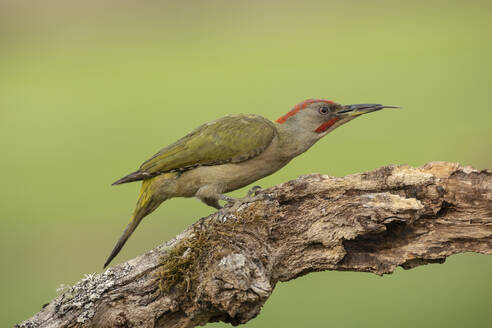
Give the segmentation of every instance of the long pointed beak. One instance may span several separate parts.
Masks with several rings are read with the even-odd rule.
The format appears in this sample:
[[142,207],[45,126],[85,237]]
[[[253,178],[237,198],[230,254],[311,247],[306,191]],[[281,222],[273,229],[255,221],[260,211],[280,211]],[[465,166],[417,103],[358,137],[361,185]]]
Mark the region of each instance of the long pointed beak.
[[337,112],[337,116],[341,117],[341,118],[358,116],[364,114],[380,110],[384,108],[401,108],[397,106],[390,106],[379,104],[353,104],[351,105],[347,105],[341,110]]

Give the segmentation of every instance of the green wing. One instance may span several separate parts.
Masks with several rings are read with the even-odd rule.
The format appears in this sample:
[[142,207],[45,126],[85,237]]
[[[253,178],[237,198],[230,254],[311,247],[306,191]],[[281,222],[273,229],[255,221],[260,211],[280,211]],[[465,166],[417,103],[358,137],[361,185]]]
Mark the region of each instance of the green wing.
[[135,173],[139,172],[146,176],[153,176],[157,174],[173,171],[184,171],[197,166],[212,165],[233,162],[238,163],[259,155],[269,146],[276,134],[276,130],[272,122],[260,116],[252,115],[231,115],[203,125],[173,144],[166,147],[142,164],[139,170]]

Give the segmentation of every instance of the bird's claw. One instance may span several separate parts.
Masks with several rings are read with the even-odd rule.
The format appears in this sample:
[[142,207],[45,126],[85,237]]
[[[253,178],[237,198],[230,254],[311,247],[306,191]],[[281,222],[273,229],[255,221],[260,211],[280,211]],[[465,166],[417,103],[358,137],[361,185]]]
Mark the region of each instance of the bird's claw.
[[227,200],[227,204],[220,209],[217,214],[216,220],[220,222],[224,223],[230,219],[237,220],[237,217],[234,215],[241,204],[239,200],[240,199],[229,198],[231,199]]
[[253,187],[248,191],[247,196],[248,198],[252,198],[252,197],[257,195],[257,193],[261,190],[261,186],[256,185],[256,186]]
[[226,201],[227,203],[221,208],[218,210],[216,220],[222,223],[224,223],[230,219],[234,219],[235,220],[237,219],[235,215],[234,214],[242,203],[241,204],[241,199],[239,199],[224,195],[220,195],[220,200]]
[[223,207],[231,207],[239,200],[237,199],[229,196],[223,195],[222,194],[220,200],[226,201],[226,203]]
[[224,223],[231,220],[236,221],[237,219],[237,217],[227,208],[223,208],[219,210],[216,217],[216,221],[221,222],[219,223]]
[[267,194],[257,194],[261,190],[261,186],[253,186],[248,192],[246,197],[240,198],[235,198],[225,195],[221,195],[220,199],[227,202],[222,208],[218,211],[217,220],[223,223],[230,219],[238,220],[235,214],[243,205],[261,200],[270,199],[270,196]]
[[248,191],[247,196],[243,199],[245,199],[245,202],[252,202],[264,200],[270,200],[272,199],[271,195],[270,195],[266,193],[261,193],[259,192],[263,189],[259,186],[254,186]]

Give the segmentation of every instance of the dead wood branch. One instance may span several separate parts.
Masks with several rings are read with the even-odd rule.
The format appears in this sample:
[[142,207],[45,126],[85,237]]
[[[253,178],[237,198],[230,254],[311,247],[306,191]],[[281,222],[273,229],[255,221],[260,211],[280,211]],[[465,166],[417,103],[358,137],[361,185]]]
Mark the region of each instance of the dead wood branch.
[[465,252],[492,253],[492,173],[450,163],[431,163],[419,168],[404,166],[386,166],[373,171],[339,178],[315,174],[300,177],[292,181],[261,191],[265,199],[241,205],[228,213],[226,222],[220,222],[218,213],[200,220],[174,239],[141,256],[99,274],[92,274],[52,301],[33,317],[17,327],[192,327],[219,320],[236,324],[244,323],[257,315],[278,281],[286,281],[314,271],[329,270],[370,271],[379,275],[392,273],[398,265],[408,269],[427,263],[442,263],[449,255]]

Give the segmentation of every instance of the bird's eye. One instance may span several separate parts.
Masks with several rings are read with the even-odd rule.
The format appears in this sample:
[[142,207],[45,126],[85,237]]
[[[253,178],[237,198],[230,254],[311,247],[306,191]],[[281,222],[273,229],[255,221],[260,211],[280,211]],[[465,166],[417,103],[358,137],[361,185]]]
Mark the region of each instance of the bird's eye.
[[328,114],[329,112],[329,108],[327,107],[320,107],[319,109],[319,113],[322,114]]

